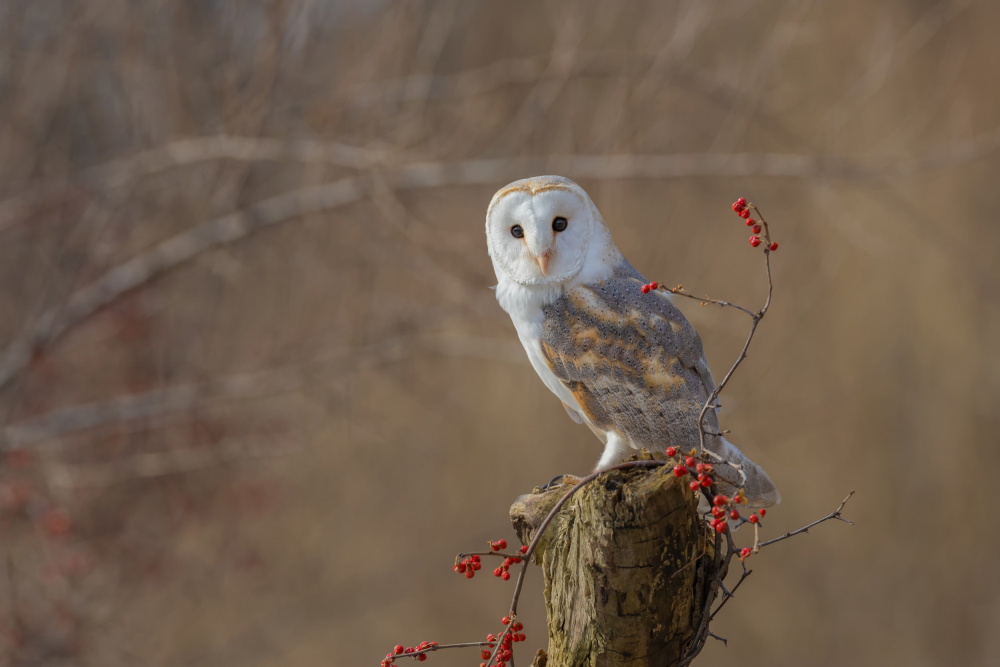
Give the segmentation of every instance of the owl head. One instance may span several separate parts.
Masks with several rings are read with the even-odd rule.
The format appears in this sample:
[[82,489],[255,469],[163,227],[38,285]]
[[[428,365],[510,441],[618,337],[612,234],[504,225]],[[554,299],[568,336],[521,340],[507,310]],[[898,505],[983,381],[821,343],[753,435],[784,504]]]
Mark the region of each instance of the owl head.
[[489,253],[499,280],[506,277],[522,285],[549,285],[563,283],[578,276],[586,268],[613,265],[620,256],[607,228],[596,207],[583,189],[571,180],[560,176],[540,176],[512,182],[494,195],[487,212],[486,229]]

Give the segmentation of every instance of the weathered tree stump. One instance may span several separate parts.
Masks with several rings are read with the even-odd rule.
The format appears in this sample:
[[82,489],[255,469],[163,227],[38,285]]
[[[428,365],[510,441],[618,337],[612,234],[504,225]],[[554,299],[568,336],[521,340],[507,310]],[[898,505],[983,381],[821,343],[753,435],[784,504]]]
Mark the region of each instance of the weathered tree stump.
[[[580,490],[564,505],[537,545],[533,560],[543,569],[549,640],[546,667],[629,665],[634,667],[678,665],[695,641],[712,588],[710,584],[714,557],[714,534],[698,516],[696,495],[687,488],[690,478],[676,478],[668,468],[611,471]],[[528,543],[549,512],[571,487],[559,487],[518,497],[510,511],[513,527],[523,543]]]

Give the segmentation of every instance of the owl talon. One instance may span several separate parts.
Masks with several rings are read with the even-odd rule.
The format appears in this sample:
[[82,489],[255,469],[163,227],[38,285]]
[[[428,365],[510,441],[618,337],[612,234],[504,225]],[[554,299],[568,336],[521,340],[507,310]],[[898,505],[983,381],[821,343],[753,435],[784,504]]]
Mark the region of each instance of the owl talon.
[[582,478],[568,474],[554,476],[551,480],[540,488],[544,491],[553,487],[557,484],[567,486],[574,486],[580,482]]

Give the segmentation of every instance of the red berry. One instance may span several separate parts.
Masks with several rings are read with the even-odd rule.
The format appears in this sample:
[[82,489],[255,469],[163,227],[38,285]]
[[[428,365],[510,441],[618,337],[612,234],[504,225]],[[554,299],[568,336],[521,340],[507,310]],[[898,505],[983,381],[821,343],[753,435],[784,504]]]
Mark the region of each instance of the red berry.
[[722,518],[725,514],[725,510],[720,507],[713,507],[711,511],[714,517],[718,518]]
[[762,508],[759,511],[760,516],[762,517],[766,515],[766,509]]
[[740,211],[739,210],[739,215],[744,218],[749,218],[750,214],[748,209],[745,208]]
[[711,477],[705,476],[701,481],[701,486],[707,488],[711,487],[713,481]]
[[471,560],[474,562],[478,562],[477,563],[481,561],[481,557],[479,555],[475,554],[471,556]]
[[499,545],[500,549],[504,549],[508,546],[506,540],[501,538],[497,543]]
[[689,486],[692,490],[696,490],[700,487],[700,483],[697,481],[692,481]]
[[681,477],[688,474],[688,470],[686,466],[679,464],[673,468],[674,475],[677,477]]
[[750,522],[755,524],[759,522],[759,518],[756,514],[752,514],[749,519]]
[[472,562],[469,567],[473,570],[477,571],[481,569],[481,563],[479,562]]
[[528,545],[522,545],[522,546],[520,550],[522,554],[526,554],[528,550]]
[[650,286],[648,285],[642,285],[641,290],[643,294],[647,294],[650,290]]
[[760,238],[755,235],[750,237],[749,241],[751,246],[756,247],[760,245]]
[[715,525],[715,530],[719,533],[721,533],[725,532],[727,525],[725,521],[724,520]]
[[454,570],[459,573],[463,573],[466,571],[467,567],[465,561],[462,561],[454,566]]
[[689,467],[694,467],[696,466],[696,462],[694,458],[690,456],[688,456],[685,460],[685,464]]
[[737,201],[732,204],[732,209],[735,213],[740,211],[742,207],[739,203],[738,201]]
[[745,558],[751,554],[752,552],[751,548],[745,548],[741,549],[740,554],[741,558]]
[[396,645],[394,648],[394,653],[398,655],[398,654],[402,654],[403,652],[404,647],[401,645]]
[[760,224],[754,224],[752,228],[752,230],[754,234],[758,234],[761,232],[762,228]]
[[772,251],[776,251],[778,248],[778,243],[776,242],[772,242],[770,246],[770,250]]
[[502,569],[498,566],[493,572],[494,576],[499,577],[502,575]]
[[427,659],[427,655],[425,654],[421,654],[417,656],[417,660],[420,661],[424,661]]
[[658,282],[654,281],[648,284],[651,290],[657,290],[658,286]]
[[404,653],[406,654],[413,653],[414,651],[413,647],[408,647],[404,649]]
[[730,512],[730,518],[734,520],[738,520],[740,517],[740,513],[736,510],[735,509]]
[[510,619],[508,616],[504,616],[502,619],[502,624],[507,625],[511,624],[510,623]]
[[719,506],[725,505],[728,501],[728,499],[725,495],[719,494],[714,497],[713,502],[714,505]]
[[70,519],[68,515],[64,510],[57,508],[47,510],[43,516],[43,524],[47,533],[51,535],[61,535],[67,533],[70,528]]
[[752,218],[748,218],[750,219],[747,219],[746,224],[748,226],[753,226],[755,222]]
[[510,575],[509,571],[505,571],[501,573],[501,578],[505,581],[509,580],[511,575]]
[[482,650],[481,653],[481,657],[483,660],[487,660],[490,658],[491,652],[487,650]]
[[465,573],[466,578],[473,578],[475,573],[473,569],[467,569]]
[[672,446],[666,449],[666,455],[667,457],[671,457],[675,456],[677,452],[677,448]]
[[495,641],[495,635],[494,635],[491,633],[489,633],[486,638],[488,642],[492,642]]
[[740,197],[736,202],[740,207],[746,207],[747,205],[747,201],[744,197]]

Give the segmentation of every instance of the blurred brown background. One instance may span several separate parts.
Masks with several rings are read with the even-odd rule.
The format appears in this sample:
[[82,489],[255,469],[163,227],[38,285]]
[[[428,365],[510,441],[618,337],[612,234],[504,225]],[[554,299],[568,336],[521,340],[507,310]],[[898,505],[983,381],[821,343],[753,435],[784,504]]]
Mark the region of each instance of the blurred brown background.
[[[488,575],[468,581],[450,571],[454,553],[511,533],[506,516],[511,500],[560,472],[588,472],[601,452],[596,438],[569,420],[529,367],[508,319],[495,303],[482,223],[493,192],[513,179],[543,173],[562,173],[588,188],[627,257],[650,278],[753,306],[763,299],[762,263],[729,205],[740,194],[759,204],[773,225],[775,298],[749,358],[723,396],[729,437],[769,471],[784,495],[765,526],[772,536],[824,515],[852,488],[859,492],[846,512],[858,526],[828,524],[757,557],[753,575],[713,627],[730,645],[710,644],[697,665],[992,665],[1000,662],[994,505],[1000,380],[997,179],[1000,172],[1000,3],[980,1],[394,2],[287,0],[270,3],[11,0],[0,4],[0,351],[0,665],[374,665],[394,643],[473,641],[494,628],[512,587]],[[739,313],[680,303],[701,333],[717,378],[737,354],[748,324]],[[525,623],[530,653],[546,643],[538,573],[527,580]],[[473,652],[432,655],[434,665],[472,665]]]

